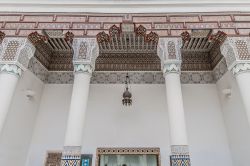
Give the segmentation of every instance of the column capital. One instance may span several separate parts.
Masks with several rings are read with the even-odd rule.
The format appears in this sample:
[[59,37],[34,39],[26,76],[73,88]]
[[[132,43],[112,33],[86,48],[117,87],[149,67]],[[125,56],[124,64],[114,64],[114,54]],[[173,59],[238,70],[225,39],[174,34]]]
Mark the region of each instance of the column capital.
[[14,64],[0,64],[0,72],[3,73],[3,72],[13,74],[19,77],[19,75],[20,77],[22,73],[22,69],[18,66]]
[[77,69],[78,69],[80,64],[82,65],[80,66],[85,66],[85,69],[89,64],[88,71],[89,71],[90,67],[93,71],[95,66],[95,61],[99,54],[99,47],[97,42],[95,38],[74,38],[73,41],[72,45],[74,52],[73,58],[73,62],[74,66],[78,66]]
[[250,61],[248,62],[238,62],[234,63],[233,67],[231,68],[231,72],[232,72],[234,76],[236,76],[241,73],[248,72],[250,72]]
[[225,57],[228,68],[234,75],[236,75],[243,72],[249,71],[250,57],[250,38],[248,37],[228,37],[222,45],[220,49],[223,56]]
[[91,64],[85,64],[81,63],[79,64],[74,64],[74,72],[77,73],[84,73],[92,75],[93,70],[93,66],[92,68]]
[[34,57],[35,49],[35,48],[30,41],[26,38],[17,38],[11,37],[9,38],[4,38],[0,46],[0,64],[2,67],[0,68],[3,68],[3,71],[7,71],[10,72],[11,70],[15,72],[18,71],[19,74],[17,75],[21,75],[21,72],[19,72],[19,68],[20,69],[24,71],[27,69],[29,62],[30,59],[33,55]]
[[171,60],[173,61],[168,61],[164,63],[163,68],[163,72],[164,76],[169,73],[175,73],[180,74],[181,70],[181,61],[179,60]]
[[181,50],[180,50],[182,46],[182,41],[181,37],[178,37],[174,38],[160,38],[158,44],[157,49],[157,53],[160,58],[162,62],[164,62],[168,60],[180,60],[181,58]]

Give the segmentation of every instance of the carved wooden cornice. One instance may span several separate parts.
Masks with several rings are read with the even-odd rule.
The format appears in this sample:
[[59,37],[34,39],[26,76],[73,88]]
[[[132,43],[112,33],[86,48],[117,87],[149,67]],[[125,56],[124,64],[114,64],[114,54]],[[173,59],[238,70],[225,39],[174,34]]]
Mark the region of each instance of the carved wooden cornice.
[[106,32],[101,32],[97,34],[97,41],[99,45],[100,54],[96,61],[96,65],[95,70],[100,71],[160,71],[160,60],[157,54],[157,47],[159,36],[155,32],[151,32],[147,34],[146,28],[141,25],[137,27],[132,23],[124,23],[119,26],[113,25],[109,30],[109,34],[105,33]]
[[1,44],[6,35],[5,34],[4,32],[0,31],[0,44]]
[[73,51],[71,46],[73,41],[74,34],[71,32],[67,32],[67,33],[63,35],[62,31],[58,30],[56,31],[50,30],[46,31],[45,29],[44,34],[46,35],[41,35],[37,32],[32,32],[34,33],[29,34],[28,38],[33,44],[36,48],[36,51],[35,56],[48,70],[57,71],[68,71],[73,70],[72,59],[73,55]]
[[212,34],[212,30],[206,29],[208,30],[194,30],[190,35],[190,33],[186,31],[181,34],[182,39],[183,41],[183,45],[181,49],[182,51],[182,70],[185,71],[207,71],[212,70],[223,57],[221,53],[219,48],[221,44],[226,40],[227,34],[219,30],[216,34]]

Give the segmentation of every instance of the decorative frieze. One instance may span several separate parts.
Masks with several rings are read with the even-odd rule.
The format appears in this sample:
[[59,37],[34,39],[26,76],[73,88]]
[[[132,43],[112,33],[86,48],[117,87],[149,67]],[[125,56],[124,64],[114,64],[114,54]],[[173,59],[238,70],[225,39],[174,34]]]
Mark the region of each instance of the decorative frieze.
[[65,147],[64,148],[64,149],[62,153],[61,166],[80,166],[81,156],[81,147],[79,146],[67,146]]
[[213,73],[215,82],[217,82],[228,70],[225,58],[222,58],[220,62],[217,64],[213,70]]
[[47,77],[51,75],[49,74],[47,69],[40,63],[42,62],[40,62],[35,58],[37,57],[32,57],[29,62],[28,69],[42,81],[44,82],[48,82]]
[[[51,71],[47,72],[46,70],[43,72],[39,72],[44,69],[39,67],[38,63],[33,63],[34,66],[30,65],[32,71],[37,77],[45,83],[48,84],[73,84],[74,77],[74,73],[65,71],[65,72],[58,71],[56,72]],[[180,78],[182,84],[213,84],[216,82],[213,71],[201,72],[196,72],[198,71],[194,72],[181,72]],[[164,84],[165,80],[162,72],[129,72],[130,82],[132,84]],[[90,84],[124,84],[126,75],[126,72],[93,72],[92,75]]]
[[50,29],[63,29],[65,32],[69,30],[73,32],[78,37],[95,37],[96,34],[104,30],[108,30],[110,26],[108,26],[110,23],[115,24],[119,24],[123,22],[132,22],[136,24],[141,24],[148,25],[152,31],[156,31],[160,37],[173,36],[179,36],[184,31],[189,31],[192,29],[206,29],[211,28],[215,31],[219,29],[233,36],[238,35],[243,35],[248,36],[250,29],[250,13],[248,12],[241,13],[237,12],[224,13],[222,12],[218,13],[214,12],[208,13],[153,13],[142,14],[138,13],[129,14],[125,13],[121,14],[85,13],[69,13],[65,14],[59,13],[38,13],[34,12],[32,13],[0,13],[1,28],[4,33],[5,31],[7,36],[26,36],[35,30]]

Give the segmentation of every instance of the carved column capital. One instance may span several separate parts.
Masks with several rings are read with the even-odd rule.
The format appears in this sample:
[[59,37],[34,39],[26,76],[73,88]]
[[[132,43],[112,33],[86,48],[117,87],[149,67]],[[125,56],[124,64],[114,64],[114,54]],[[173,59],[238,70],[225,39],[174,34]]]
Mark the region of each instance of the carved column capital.
[[11,37],[13,38],[4,38],[4,39],[0,47],[0,64],[11,66],[9,65],[18,66],[19,69],[26,70],[28,66],[30,58],[33,56],[34,56],[35,50],[35,48],[30,41],[26,38],[15,38]]
[[[225,41],[221,46],[220,49],[223,56],[225,57],[227,65],[229,70],[233,70],[238,69],[239,63],[241,67],[243,63],[244,64],[250,62],[250,38],[248,37],[228,37]],[[233,69],[234,68],[236,69]]]
[[167,61],[169,62],[165,62],[163,66],[163,74],[165,75],[169,73],[176,73],[180,74],[181,70],[181,61]]
[[182,40],[179,36],[178,38],[160,38],[159,41],[157,48],[157,53],[160,58],[163,62],[167,60],[180,60],[181,58],[181,50],[180,50],[182,46]]
[[92,64],[74,64],[74,72],[77,73],[86,73],[92,75],[93,69],[91,65]]
[[234,63],[236,64],[232,67],[231,71],[233,74],[235,76],[241,73],[248,72],[250,72],[250,62],[244,62],[246,63],[242,62],[237,62],[239,63]]
[[97,42],[95,38],[74,38],[73,41],[72,46],[74,51],[73,60],[73,64],[89,64],[93,69],[94,70],[95,65],[95,61],[99,54],[99,48]]
[[3,72],[13,74],[19,77],[20,77],[22,73],[22,69],[18,66],[14,64],[0,64],[0,72],[3,73]]

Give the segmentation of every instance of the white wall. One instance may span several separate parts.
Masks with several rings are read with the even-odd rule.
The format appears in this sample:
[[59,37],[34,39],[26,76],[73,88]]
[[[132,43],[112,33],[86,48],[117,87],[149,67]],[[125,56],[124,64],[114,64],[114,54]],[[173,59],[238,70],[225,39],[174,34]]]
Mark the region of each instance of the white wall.
[[[43,89],[43,83],[38,79],[30,72],[26,71],[22,76],[19,81],[13,99],[3,130],[0,137],[0,161],[1,165],[18,166],[24,166],[26,161],[27,155],[33,132],[33,127],[35,123],[37,111],[39,107],[41,93]],[[26,97],[24,91],[24,90],[28,89],[34,90],[36,94],[34,98],[30,100]]]
[[192,166],[228,166],[232,165],[231,156],[228,141],[224,124],[223,116],[220,108],[220,104],[219,99],[217,93],[216,85],[211,84],[209,85],[203,85],[199,84],[195,85],[184,85],[182,86],[184,102],[184,107],[185,107],[188,130],[188,134],[190,146],[191,155],[192,159]]
[[[230,72],[227,72],[217,83],[218,90],[221,102],[222,109],[224,117],[228,135],[232,156],[233,162],[235,166],[249,166],[250,146],[250,128],[248,123],[246,114],[239,91],[238,87],[235,80],[232,76]],[[222,90],[226,88],[231,88],[232,90],[232,97],[230,98],[225,97],[222,93]]]
[[[96,85],[91,85],[89,100],[84,131],[83,147],[82,152],[95,154],[97,147],[161,147],[161,153],[162,165],[169,166],[169,156],[170,152],[168,119],[165,95],[165,85],[132,85],[132,90],[134,102],[132,108],[126,108],[121,105],[121,96],[123,91],[124,85],[113,84],[103,85],[100,84]],[[184,106],[186,112],[189,142],[193,166],[218,166],[231,166],[231,158],[223,120],[218,97],[215,85],[183,85]],[[46,84],[44,90],[38,116],[32,141],[27,166],[42,166],[45,158],[47,150],[62,150],[70,100],[72,85],[58,85]]]

